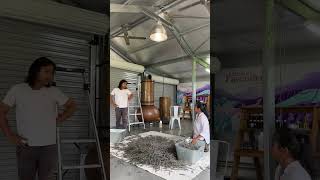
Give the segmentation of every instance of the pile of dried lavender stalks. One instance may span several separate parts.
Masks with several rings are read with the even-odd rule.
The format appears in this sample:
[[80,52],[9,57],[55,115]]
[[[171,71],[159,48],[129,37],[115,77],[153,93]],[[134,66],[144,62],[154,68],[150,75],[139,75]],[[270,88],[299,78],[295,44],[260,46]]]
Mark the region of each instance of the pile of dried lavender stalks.
[[140,165],[147,165],[152,166],[155,170],[159,170],[160,168],[175,169],[186,169],[185,163],[177,160],[177,156],[175,146],[175,142],[166,138],[158,136],[154,136],[140,137],[131,140],[127,145],[121,144],[117,144],[115,148],[119,149],[124,151],[124,157],[130,160],[133,164]]
[[179,145],[181,146],[188,149],[193,150],[199,150],[200,148],[200,147],[191,143],[184,142]]

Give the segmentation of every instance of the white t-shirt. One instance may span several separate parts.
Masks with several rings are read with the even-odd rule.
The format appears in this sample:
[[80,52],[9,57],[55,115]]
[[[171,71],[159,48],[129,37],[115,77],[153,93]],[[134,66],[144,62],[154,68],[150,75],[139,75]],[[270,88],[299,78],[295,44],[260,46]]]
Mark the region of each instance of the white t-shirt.
[[283,170],[283,169],[279,164],[278,166],[275,173],[275,180],[311,180],[311,178],[307,171],[304,169],[298,161],[295,161],[291,163]]
[[196,115],[196,118],[194,123],[193,130],[194,135],[193,138],[194,138],[199,135],[200,135],[203,137],[199,139],[201,140],[205,140],[207,144],[210,144],[210,136],[209,123],[208,119],[204,113],[203,112],[201,113]]
[[115,96],[115,100],[116,106],[117,104],[119,108],[127,108],[128,106],[128,99],[129,95],[133,94],[127,89],[124,89],[120,90],[119,88],[115,88],[111,93],[112,96]]
[[56,144],[56,120],[58,112],[58,105],[64,105],[69,98],[64,95],[58,88],[54,87],[49,87],[51,88],[44,87],[39,90],[33,90],[27,83],[24,83],[13,86],[9,91],[3,100],[3,103],[11,107],[16,107],[16,111],[17,133],[21,136],[27,139],[28,146],[44,146],[49,145]]

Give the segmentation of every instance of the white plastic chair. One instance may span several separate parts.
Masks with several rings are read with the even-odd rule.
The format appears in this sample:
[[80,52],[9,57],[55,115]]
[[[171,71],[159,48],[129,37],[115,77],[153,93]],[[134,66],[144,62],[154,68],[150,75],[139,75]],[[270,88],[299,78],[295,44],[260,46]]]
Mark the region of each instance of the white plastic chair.
[[180,116],[181,106],[171,106],[170,111],[170,116],[169,129],[173,129],[173,126],[176,119],[178,122],[179,128],[181,131],[181,121],[180,123],[181,114]]

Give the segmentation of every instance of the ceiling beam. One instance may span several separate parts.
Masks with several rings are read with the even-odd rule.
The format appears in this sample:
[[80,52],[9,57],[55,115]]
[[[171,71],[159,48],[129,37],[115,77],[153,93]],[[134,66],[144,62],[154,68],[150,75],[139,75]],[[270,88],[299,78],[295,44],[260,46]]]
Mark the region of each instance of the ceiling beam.
[[[155,46],[173,39],[175,39],[175,36],[171,35],[170,35],[166,41],[158,42],[151,42],[144,45],[140,47],[137,47],[137,48],[130,51],[129,50],[130,55],[131,53],[135,53],[145,49],[148,48]],[[193,27],[181,33],[182,36],[186,35],[193,32],[204,28],[210,26],[210,23],[207,23],[202,25],[194,27]]]
[[208,42],[210,43],[209,39],[210,41],[210,33],[209,35],[199,46],[194,49],[195,54],[202,46]]
[[308,20],[320,20],[320,13],[315,9],[314,9],[305,3],[304,3],[299,0],[277,0],[275,1],[279,3],[283,6],[296,14],[303,17]]
[[209,64],[195,54],[191,48],[191,47],[179,31],[177,27],[170,22],[164,19],[158,15],[146,9],[143,9],[143,13],[155,20],[158,21],[162,22],[163,25],[167,26],[174,35],[176,38],[179,44],[185,52],[187,54],[191,57],[197,61],[197,63],[206,68],[209,68]]
[[178,15],[170,15],[171,18],[178,19],[201,19],[210,20],[210,17],[200,16],[192,16]]
[[126,61],[132,63],[136,63],[129,55],[113,42],[111,40],[110,42],[110,49],[112,50],[122,58]]
[[[157,14],[162,12],[165,11],[166,11],[180,4],[181,3],[185,2],[185,0],[177,0],[161,8],[160,10],[156,11]],[[128,31],[129,31],[133,28],[145,22],[151,18],[147,16],[144,17],[140,18],[131,23],[128,24]],[[111,33],[111,37],[115,37],[123,33],[121,27],[118,28],[118,29],[112,32]]]
[[198,64],[205,68],[209,68],[210,70],[210,64],[209,64],[201,58],[199,58],[196,60]]
[[[151,68],[163,66],[171,64],[177,63],[191,59],[190,58],[190,56],[188,55],[184,56],[181,56],[176,58],[170,59],[165,60],[157,62],[158,63],[154,63],[147,65],[144,66],[147,68]],[[202,57],[208,55],[210,55],[210,50],[206,51],[205,51],[195,54],[198,56]]]

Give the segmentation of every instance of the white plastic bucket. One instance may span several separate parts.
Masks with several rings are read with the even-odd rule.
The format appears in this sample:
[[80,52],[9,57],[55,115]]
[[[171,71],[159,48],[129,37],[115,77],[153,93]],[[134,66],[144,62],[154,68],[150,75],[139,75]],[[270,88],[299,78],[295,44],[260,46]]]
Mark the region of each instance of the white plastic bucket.
[[184,161],[191,164],[195,163],[199,160],[204,156],[204,152],[205,142],[200,141],[195,145],[199,147],[199,149],[197,150],[193,150],[186,148],[180,145],[183,143],[186,143],[183,141],[175,144],[177,154],[178,158],[178,160]]
[[110,143],[117,143],[121,142],[126,135],[127,130],[125,129],[110,129]]

